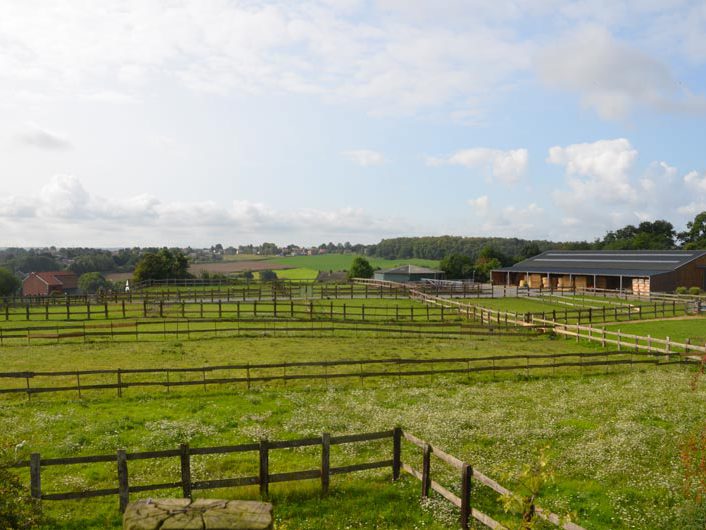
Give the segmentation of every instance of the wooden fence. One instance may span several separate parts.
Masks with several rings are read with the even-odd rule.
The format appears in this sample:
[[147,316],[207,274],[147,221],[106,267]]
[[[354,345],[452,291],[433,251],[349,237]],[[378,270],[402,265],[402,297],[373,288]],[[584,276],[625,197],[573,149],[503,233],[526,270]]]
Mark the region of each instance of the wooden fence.
[[25,327],[0,327],[0,345],[25,345],[55,343],[62,341],[75,342],[85,342],[98,340],[127,341],[167,340],[173,338],[179,340],[189,340],[201,337],[275,336],[330,337],[358,337],[362,334],[391,338],[403,338],[411,336],[445,338],[466,338],[484,336],[529,336],[537,331],[533,328],[510,328],[504,324],[482,325],[456,320],[434,321],[347,320],[309,319],[222,319],[153,319],[129,321],[83,322],[75,324],[63,323]]
[[609,331],[604,328],[599,327],[565,324],[557,324],[550,321],[545,322],[552,325],[555,333],[569,337],[575,337],[577,341],[581,339],[600,343],[604,347],[608,345],[616,345],[619,351],[643,351],[649,354],[664,354],[668,357],[674,355],[684,357],[696,361],[703,362],[706,357],[706,345],[691,344],[691,340],[687,338],[685,342],[674,341],[667,337],[663,339],[640,335],[627,334],[620,331]]
[[357,302],[349,303],[330,300],[302,300],[230,301],[216,299],[214,302],[189,300],[173,301],[161,300],[136,302],[131,304],[125,302],[94,304],[90,301],[81,305],[52,306],[48,303],[43,306],[27,306],[11,309],[6,306],[4,310],[4,320],[9,321],[28,321],[117,319],[159,317],[204,318],[287,318],[296,319],[339,318],[351,320],[366,320],[384,318],[398,320],[441,320],[456,315],[455,311],[449,313],[444,306],[426,307],[413,305],[362,303]]
[[[293,440],[273,441],[264,439],[257,443],[197,448],[182,443],[178,449],[129,453],[121,448],[114,454],[59,458],[42,458],[39,453],[32,453],[29,461],[22,461],[10,466],[16,468],[29,468],[31,497],[39,500],[54,501],[118,495],[120,511],[124,511],[130,499],[130,494],[169,489],[180,489],[183,498],[192,498],[193,491],[258,485],[261,498],[268,498],[270,483],[319,479],[323,495],[329,492],[331,475],[345,474],[366,470],[390,468],[393,480],[399,480],[402,470],[422,481],[422,497],[428,497],[432,489],[461,510],[460,528],[469,529],[473,518],[489,528],[500,529],[505,528],[489,516],[472,506],[472,486],[473,479],[503,496],[515,494],[461,460],[398,428],[370,433],[335,436],[325,432],[321,436]],[[117,487],[56,493],[48,493],[42,490],[42,469],[51,466],[68,466],[94,463],[115,463],[117,473]],[[258,454],[258,475],[216,479],[196,480],[192,475],[191,456],[222,455],[246,452]],[[379,440],[391,440],[391,458],[343,466],[331,466],[330,446],[343,444],[362,443]],[[180,476],[178,480],[153,484],[130,485],[128,463],[133,460],[178,458],[180,462]],[[321,446],[320,466],[316,469],[276,473],[270,473],[270,451],[315,446]],[[460,497],[432,479],[431,455],[460,471]],[[403,461],[402,443],[403,439],[423,449],[423,470],[419,472]],[[584,530],[574,523],[563,523],[558,515],[534,505],[534,513],[545,520],[566,530]]]
[[[251,363],[214,366],[42,371],[0,372],[0,394],[26,394],[28,398],[34,394],[60,392],[76,392],[80,399],[86,391],[105,390],[116,391],[119,398],[129,388],[162,387],[168,392],[173,388],[198,386],[207,391],[208,386],[230,384],[241,385],[249,391],[254,383],[279,382],[284,383],[303,380],[334,381],[345,379],[359,379],[362,385],[365,379],[383,377],[399,378],[458,374],[491,373],[495,377],[497,373],[517,371],[529,375],[531,370],[545,369],[555,373],[558,368],[579,368],[582,374],[587,367],[598,367],[676,364],[690,362],[681,358],[663,360],[661,355],[625,350],[627,351],[559,353],[551,354],[520,354],[451,358],[394,358],[369,360],[301,361],[273,363]],[[56,386],[37,386],[37,380],[43,385],[46,380],[59,382]],[[159,374],[162,378],[149,380],[142,378],[146,374]],[[319,368],[314,372],[302,372],[297,370]],[[372,366],[377,370],[365,370]],[[240,373],[233,377],[233,371]]]

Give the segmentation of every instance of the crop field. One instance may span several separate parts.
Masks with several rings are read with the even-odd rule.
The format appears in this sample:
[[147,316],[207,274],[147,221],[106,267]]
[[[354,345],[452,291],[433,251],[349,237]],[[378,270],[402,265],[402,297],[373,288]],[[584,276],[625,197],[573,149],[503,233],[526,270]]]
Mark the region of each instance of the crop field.
[[[283,440],[387,431],[397,426],[461,459],[515,492],[523,493],[521,474],[525,467],[545,458],[552,477],[542,487],[536,503],[587,528],[609,529],[647,528],[702,529],[706,521],[706,508],[685,497],[685,473],[679,456],[688,436],[702,429],[706,398],[706,384],[696,379],[697,367],[633,352],[604,350],[597,344],[529,333],[435,337],[361,332],[346,336],[315,334],[308,336],[184,334],[177,338],[166,331],[186,310],[193,326],[219,312],[268,320],[275,309],[271,300],[223,303],[149,302],[150,318],[144,319],[144,302],[128,305],[125,319],[119,307],[96,306],[89,322],[80,305],[71,307],[73,319],[65,323],[64,306],[50,307],[49,325],[112,325],[143,319],[164,330],[145,341],[87,339],[56,343],[53,339],[6,342],[0,347],[4,377],[0,377],[0,445],[19,461],[39,452],[43,459],[113,454],[120,448],[129,452],[173,450],[185,443],[194,448]],[[329,495],[322,497],[319,479],[270,484],[277,529],[412,528],[457,529],[459,511],[437,494],[419,501],[420,482],[407,475],[392,483],[389,468],[332,476]],[[363,309],[369,323],[462,326],[460,315],[436,307],[405,299],[351,298],[278,302],[278,319],[287,320],[295,310],[307,312],[315,323],[346,319],[361,320]],[[43,501],[47,528],[121,528],[117,495],[79,500]],[[42,467],[42,491],[50,494],[117,487],[114,461],[67,466]],[[192,456],[192,480],[203,481],[257,474],[257,457],[248,452]],[[179,478],[179,458],[129,461],[130,484],[172,483]],[[341,466],[390,459],[391,441],[331,446],[331,465]],[[272,474],[319,468],[321,449],[315,446],[271,451]],[[519,514],[504,511],[499,495],[476,483],[471,504],[511,528],[519,528]],[[46,326],[47,309],[39,306],[28,322],[22,306],[0,323],[2,331],[15,326]],[[258,499],[257,485],[195,491],[194,497]],[[684,333],[699,329],[706,319],[650,321],[632,325],[656,336],[661,326],[686,326]],[[458,492],[458,473],[434,460],[432,478]],[[404,442],[401,460],[421,470],[421,450]],[[559,304],[523,299],[483,300],[507,311],[513,303]],[[145,494],[133,493],[130,498],[182,495],[175,487]],[[16,468],[18,475],[28,484],[29,469]],[[55,391],[27,392],[52,387]]]
[[[313,269],[319,271],[336,271],[349,270],[356,255],[350,254],[322,254],[324,255],[304,256],[276,257],[267,260],[267,263],[278,264],[296,268],[304,268]],[[384,269],[409,264],[422,266],[436,269],[439,265],[439,261],[413,258],[408,259],[394,260],[366,256],[366,258],[374,268],[380,268]]]

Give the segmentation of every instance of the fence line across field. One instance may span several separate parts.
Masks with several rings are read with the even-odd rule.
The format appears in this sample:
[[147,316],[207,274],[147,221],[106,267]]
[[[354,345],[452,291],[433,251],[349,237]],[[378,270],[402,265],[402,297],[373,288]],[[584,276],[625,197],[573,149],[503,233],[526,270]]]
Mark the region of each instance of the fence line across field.
[[[214,366],[43,371],[0,372],[0,394],[26,394],[28,398],[34,394],[60,392],[77,392],[79,399],[85,391],[104,390],[116,390],[118,397],[123,397],[125,389],[145,387],[175,388],[189,386],[200,386],[206,391],[209,385],[244,384],[250,391],[252,384],[281,381],[285,384],[289,381],[314,380],[336,381],[342,379],[359,379],[362,384],[365,379],[383,377],[414,377],[491,372],[495,376],[497,372],[519,371],[529,375],[530,370],[566,368],[579,368],[583,374],[584,368],[617,366],[654,365],[659,366],[690,363],[694,360],[677,356],[673,359],[642,352],[624,351],[543,354],[521,354],[475,357],[419,359],[401,358],[364,360],[316,361],[300,361],[273,363],[251,363]],[[60,386],[36,386],[31,382],[39,379],[60,380]],[[129,378],[146,374],[162,374],[164,379],[147,381]],[[87,382],[86,377],[105,376],[116,382]],[[296,369],[317,367],[324,369],[313,373],[295,373]],[[374,366],[386,366],[387,370],[366,371],[364,367]],[[329,372],[330,368],[351,367],[350,371]],[[420,369],[409,369],[414,366],[427,365],[432,368]],[[184,374],[190,374],[198,378],[183,380]],[[9,381],[16,381],[19,386],[6,386]],[[229,373],[213,377],[214,373],[224,371]],[[241,371],[240,375],[233,377],[231,371]],[[181,380],[174,379],[174,375],[181,375]],[[67,377],[71,384],[66,383]]]
[[[277,441],[263,439],[255,443],[213,447],[192,447],[183,443],[176,449],[127,453],[125,449],[119,449],[113,454],[59,458],[42,458],[41,453],[32,453],[28,461],[21,461],[9,466],[15,468],[30,468],[30,493],[35,500],[56,501],[118,495],[120,512],[124,511],[130,499],[130,494],[169,489],[181,489],[183,498],[192,498],[194,491],[230,487],[259,486],[260,497],[267,499],[271,483],[319,479],[324,496],[329,492],[331,475],[345,474],[366,470],[391,468],[393,482],[399,480],[402,471],[422,481],[421,497],[429,497],[431,489],[460,509],[459,526],[465,530],[470,529],[472,518],[489,528],[501,529],[505,527],[472,505],[473,480],[503,496],[514,496],[515,494],[467,463],[398,427],[390,430],[368,433],[335,436],[325,432],[319,437]],[[47,494],[42,487],[42,468],[54,466],[67,466],[93,463],[115,463],[117,472],[117,487]],[[192,456],[258,453],[258,475],[202,480],[195,480],[192,474]],[[391,440],[391,458],[343,466],[331,466],[331,446],[375,441]],[[130,485],[129,462],[138,460],[178,458],[180,463],[180,476],[178,480],[153,484]],[[270,451],[321,446],[320,466],[316,469],[302,470],[290,472],[270,473]],[[460,472],[459,496],[432,479],[431,456]],[[564,521],[557,515],[534,505],[530,510],[546,521],[565,530],[584,530],[576,524]],[[418,471],[403,460],[403,440],[423,450],[422,471]]]

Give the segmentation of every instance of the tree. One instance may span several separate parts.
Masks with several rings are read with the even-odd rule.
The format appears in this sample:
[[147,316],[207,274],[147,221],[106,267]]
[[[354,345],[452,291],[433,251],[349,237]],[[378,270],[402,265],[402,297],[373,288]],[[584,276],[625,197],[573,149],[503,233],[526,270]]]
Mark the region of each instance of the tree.
[[706,211],[703,211],[696,215],[693,221],[687,222],[687,231],[679,233],[678,238],[682,243],[685,250],[706,249]]
[[369,278],[373,277],[374,269],[366,258],[361,256],[357,256],[353,261],[350,269],[348,274],[349,278]]
[[100,290],[106,290],[112,288],[112,283],[107,280],[103,275],[98,272],[89,272],[83,274],[79,277],[78,284],[80,290],[85,293],[94,293]]
[[14,294],[19,288],[21,283],[18,279],[12,272],[5,268],[0,268],[0,296],[8,296]]
[[274,281],[278,279],[276,272],[266,269],[267,270],[263,270],[259,271],[259,276],[261,281]]
[[440,268],[445,272],[447,277],[453,279],[462,279],[472,276],[473,270],[473,262],[469,256],[461,254],[450,254],[443,258],[440,263]]
[[156,253],[149,252],[144,254],[136,266],[133,276],[136,282],[142,281],[150,279],[162,279],[183,278],[192,277],[188,272],[188,261],[185,255],[179,250],[172,251],[164,247]]
[[615,231],[609,231],[604,238],[601,244],[603,249],[612,250],[661,250],[671,249],[675,247],[675,239],[676,233],[673,226],[670,222],[663,220],[657,220],[653,222],[644,221],[637,226],[629,225]]
[[476,272],[476,280],[481,281],[487,281],[490,276],[490,270],[497,269],[503,266],[502,262],[498,258],[490,257],[484,257],[480,256],[476,261],[474,265]]

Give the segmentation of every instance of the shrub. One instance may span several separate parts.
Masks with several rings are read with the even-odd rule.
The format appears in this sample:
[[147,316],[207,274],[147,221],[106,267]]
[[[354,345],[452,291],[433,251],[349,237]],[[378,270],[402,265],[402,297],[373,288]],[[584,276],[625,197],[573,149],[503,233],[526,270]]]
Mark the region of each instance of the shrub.
[[693,286],[689,288],[688,291],[690,295],[699,295],[701,294],[701,290],[699,287]]
[[675,293],[680,295],[687,294],[688,290],[685,286],[680,286],[676,288]]
[[7,452],[0,448],[0,528],[11,530],[29,529],[38,528],[42,521],[41,507],[38,501],[31,498],[29,491],[23,485],[15,473],[8,469],[9,459]]

